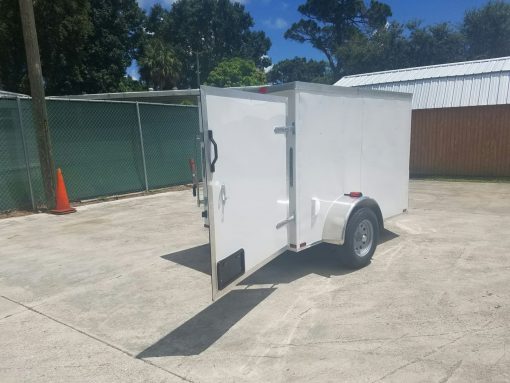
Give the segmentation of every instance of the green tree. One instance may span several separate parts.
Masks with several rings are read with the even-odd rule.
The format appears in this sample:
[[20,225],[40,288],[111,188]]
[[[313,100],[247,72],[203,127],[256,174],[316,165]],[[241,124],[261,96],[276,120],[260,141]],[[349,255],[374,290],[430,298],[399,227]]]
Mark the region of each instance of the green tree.
[[257,68],[254,62],[252,61],[240,58],[231,58],[223,61],[215,68],[211,71],[207,79],[206,84],[221,87],[227,87],[246,86],[261,85],[265,84],[266,79],[263,71]]
[[87,68],[87,74],[82,84],[82,90],[88,93],[107,92],[113,92],[119,90],[119,85],[125,75],[126,68],[130,65],[132,60],[136,55],[143,29],[144,17],[143,13],[135,0],[89,0],[91,5],[91,20],[94,27],[85,47],[87,52],[84,62]]
[[331,83],[332,81],[327,70],[327,63],[324,61],[316,61],[312,59],[308,60],[302,57],[294,57],[296,58],[283,60],[273,66],[267,74],[268,82],[275,84],[285,83],[295,81],[315,82],[326,83]]
[[139,61],[141,80],[149,86],[157,90],[171,89],[178,84],[181,69],[181,65],[175,54],[174,50],[167,44],[162,41],[158,38],[150,38],[143,49],[143,52]]
[[88,53],[85,42],[91,37],[94,26],[90,18],[91,10],[89,0],[54,0],[43,4],[36,0],[37,10],[37,27],[44,30],[44,38],[39,38],[41,51],[44,58],[44,75],[46,80],[46,91],[47,95],[80,92],[82,83],[87,76],[88,68],[84,61]]
[[501,57],[510,55],[510,4],[503,1],[489,1],[486,5],[478,9],[474,9],[466,12],[463,23],[462,31],[465,36],[467,45],[467,52],[469,59],[483,59],[488,58]]
[[450,24],[446,23],[441,23],[421,28],[419,22],[412,22],[407,25],[409,32],[409,62],[410,66],[418,66],[433,65],[461,61],[465,59],[464,37],[459,31],[452,28]]
[[148,89],[144,86],[144,84],[128,75],[126,75],[120,82],[118,87],[118,91],[121,92],[128,92],[143,91]]
[[228,0],[180,0],[175,2],[168,12],[159,7],[153,7],[149,15],[147,29],[150,34],[171,46],[182,65],[182,75],[179,82],[179,87],[196,87],[197,81],[197,54],[199,59],[200,75],[202,79],[206,79],[211,71],[223,60],[236,57],[240,57],[253,61],[260,67],[268,64],[266,55],[271,45],[270,41],[264,32],[251,30],[254,25],[253,19],[242,4]]
[[[93,27],[90,17],[90,5],[88,0],[42,0],[34,2],[34,10],[36,21],[43,73],[45,77],[46,91],[48,95],[75,92],[79,91],[87,69],[83,59],[87,53],[85,43],[90,35]],[[29,93],[24,45],[21,27],[18,0],[1,0],[0,5],[0,44],[2,51],[0,58],[0,81],[7,90],[18,92]]]
[[324,53],[333,72],[338,75],[341,69],[341,65],[336,54],[338,49],[354,36],[360,33],[370,34],[384,26],[392,14],[389,6],[381,2],[373,0],[367,5],[364,0],[306,0],[305,4],[299,6],[298,11],[305,17],[292,25],[285,33],[285,38],[295,40],[302,43],[307,42]]
[[[34,7],[43,72],[47,95],[54,95],[86,92],[90,93],[116,91],[125,77],[125,71],[135,56],[141,35],[144,17],[135,0],[39,0],[34,2]],[[29,92],[26,70],[26,62],[17,0],[0,0],[0,44],[2,51],[0,58],[0,82],[7,90]]]
[[0,3],[0,44],[2,52],[0,55],[0,84],[3,89],[15,92],[27,91],[26,80],[26,64],[22,33],[20,22],[20,16],[18,2],[17,0],[2,0]]
[[337,53],[342,63],[342,74],[347,75],[395,69],[438,64],[461,61],[465,58],[464,45],[464,39],[461,33],[454,29],[447,22],[425,27],[421,27],[419,22],[414,22],[404,25],[394,22],[370,35],[357,34],[338,49]]
[[409,66],[409,42],[404,34],[404,26],[398,23],[393,23],[384,28],[379,30],[368,36],[361,33],[356,34],[338,49],[337,54],[342,63],[342,75],[348,75],[380,71],[401,68]]
[[168,16],[169,12],[159,3],[156,3],[151,9],[145,20],[145,29],[148,35],[153,35],[162,36],[168,27],[169,18]]

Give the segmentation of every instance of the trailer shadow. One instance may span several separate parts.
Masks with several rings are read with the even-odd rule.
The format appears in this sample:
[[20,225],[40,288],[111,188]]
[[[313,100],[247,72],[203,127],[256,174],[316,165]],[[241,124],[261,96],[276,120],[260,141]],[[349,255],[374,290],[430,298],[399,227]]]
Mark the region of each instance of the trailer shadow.
[[210,249],[210,244],[209,243],[180,251],[162,256],[160,257],[162,258],[203,273],[209,275],[211,274]]
[[269,285],[289,284],[310,274],[314,274],[329,278],[333,275],[344,275],[355,271],[342,265],[338,247],[327,244],[320,244],[306,250],[296,253],[288,251],[273,260],[256,272],[241,282],[241,285]]
[[[317,268],[324,271],[323,268],[330,268],[330,272],[334,268],[338,267],[342,268],[338,256],[340,252],[336,246],[325,244],[321,244],[298,254],[301,259],[306,264],[299,266],[299,261],[291,255],[295,253],[290,252],[282,254],[278,259],[284,260],[288,258],[292,260],[292,264],[287,265],[289,270],[295,268],[300,269],[308,263],[308,267]],[[211,275],[210,250],[210,244],[209,243],[161,256],[164,259],[195,270],[208,275]],[[398,237],[398,234],[385,229],[380,233],[379,244],[382,244]],[[276,260],[269,264],[275,264]],[[320,275],[328,274],[324,272]]]
[[399,237],[399,235],[389,230],[385,229],[383,229],[380,234],[379,241],[379,245],[390,241],[394,239]]
[[[332,276],[339,276],[349,274],[357,270],[346,267],[342,262],[342,249],[335,245],[322,243],[299,253],[286,252],[281,255],[241,282],[240,285],[279,284],[287,284],[304,277],[310,274],[314,274],[329,278]],[[398,237],[398,235],[388,230],[384,229],[380,236],[379,244],[385,243]]]
[[[310,274],[315,274],[327,277],[344,275],[357,271],[343,266],[337,245],[321,244],[299,253],[286,252],[273,260],[239,284],[250,288],[233,290],[201,311],[161,339],[138,354],[136,358],[145,358],[169,356],[186,356],[197,355],[208,349],[212,345],[253,309],[273,293],[279,284],[288,284]],[[162,258],[185,266],[206,274],[210,274],[210,246],[206,244],[163,256]],[[394,233],[385,229],[380,238],[380,244],[399,237]],[[268,288],[259,288],[259,285],[272,285]]]

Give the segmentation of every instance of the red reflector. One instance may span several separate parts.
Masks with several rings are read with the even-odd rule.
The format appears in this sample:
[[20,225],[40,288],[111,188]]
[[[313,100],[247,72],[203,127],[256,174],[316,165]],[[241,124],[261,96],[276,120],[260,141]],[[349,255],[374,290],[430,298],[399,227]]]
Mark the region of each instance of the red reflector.
[[192,172],[195,172],[196,170],[196,165],[194,159],[189,159],[189,165]]
[[260,87],[259,89],[259,93],[264,94],[266,94],[268,92],[268,88],[266,87]]
[[353,198],[358,198],[363,196],[364,195],[360,192],[351,192],[350,191],[349,196]]

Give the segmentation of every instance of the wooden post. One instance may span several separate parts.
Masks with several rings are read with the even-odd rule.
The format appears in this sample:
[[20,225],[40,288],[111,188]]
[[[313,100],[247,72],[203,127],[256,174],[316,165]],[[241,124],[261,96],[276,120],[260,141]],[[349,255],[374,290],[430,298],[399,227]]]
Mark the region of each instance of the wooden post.
[[27,61],[27,65],[31,91],[33,113],[37,140],[39,158],[46,201],[47,209],[53,209],[55,202],[55,170],[51,147],[51,143],[49,131],[43,79],[40,60],[34,13],[32,0],[19,0],[20,11]]

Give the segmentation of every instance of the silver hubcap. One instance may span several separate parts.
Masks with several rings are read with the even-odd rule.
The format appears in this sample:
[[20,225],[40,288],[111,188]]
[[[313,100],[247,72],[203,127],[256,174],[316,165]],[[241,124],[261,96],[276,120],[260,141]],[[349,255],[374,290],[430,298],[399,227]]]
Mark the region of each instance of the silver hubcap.
[[370,251],[372,247],[374,230],[371,221],[366,219],[359,223],[354,234],[354,248],[355,254],[359,257],[365,257]]

